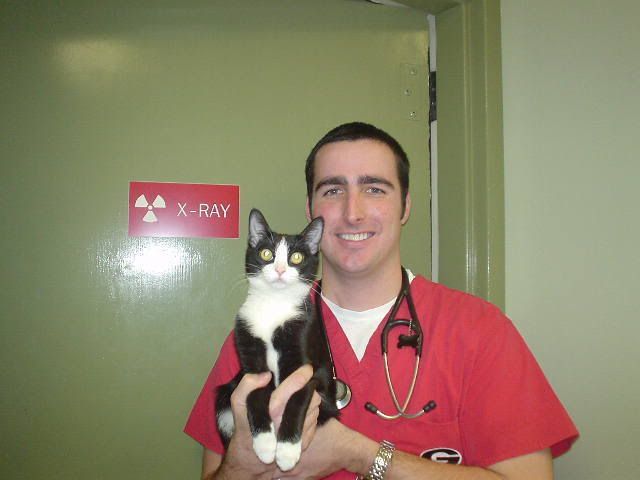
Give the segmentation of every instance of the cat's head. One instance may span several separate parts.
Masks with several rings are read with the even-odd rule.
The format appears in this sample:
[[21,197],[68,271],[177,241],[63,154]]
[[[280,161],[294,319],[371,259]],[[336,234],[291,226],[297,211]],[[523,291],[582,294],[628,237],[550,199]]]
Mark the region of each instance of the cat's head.
[[246,253],[246,272],[250,282],[257,283],[279,289],[302,283],[309,285],[314,281],[318,267],[319,247],[324,225],[323,219],[319,217],[310,222],[300,234],[294,235],[279,234],[271,230],[262,213],[256,209],[252,209],[249,216],[249,226],[248,245]]

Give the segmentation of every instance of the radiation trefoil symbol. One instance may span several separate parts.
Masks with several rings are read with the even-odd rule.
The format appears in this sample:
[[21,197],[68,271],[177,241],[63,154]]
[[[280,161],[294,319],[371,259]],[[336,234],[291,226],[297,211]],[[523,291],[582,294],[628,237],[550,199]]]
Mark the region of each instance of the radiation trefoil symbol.
[[158,219],[153,211],[154,208],[166,208],[166,204],[164,199],[158,194],[152,204],[149,204],[144,194],[142,194],[136,199],[135,206],[137,208],[144,208],[148,210],[143,218],[143,222],[151,223],[158,222]]

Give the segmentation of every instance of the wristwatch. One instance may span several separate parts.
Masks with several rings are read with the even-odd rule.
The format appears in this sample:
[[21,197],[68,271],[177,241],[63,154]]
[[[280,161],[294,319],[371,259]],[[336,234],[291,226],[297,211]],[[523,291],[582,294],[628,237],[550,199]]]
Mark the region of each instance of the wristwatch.
[[378,451],[370,468],[366,475],[358,477],[361,480],[384,480],[386,472],[392,460],[393,454],[395,449],[395,445],[387,440],[383,440],[380,444]]

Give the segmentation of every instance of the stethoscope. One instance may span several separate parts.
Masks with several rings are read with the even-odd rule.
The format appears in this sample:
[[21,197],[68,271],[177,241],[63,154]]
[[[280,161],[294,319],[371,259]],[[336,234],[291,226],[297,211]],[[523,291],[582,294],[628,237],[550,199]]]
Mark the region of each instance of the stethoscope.
[[[369,401],[365,405],[365,409],[387,420],[394,420],[400,418],[415,419],[427,413],[436,408],[436,402],[431,400],[420,410],[412,414],[406,411],[413,394],[418,375],[424,336],[415,308],[410,289],[410,284],[406,270],[402,266],[402,282],[400,291],[389,314],[381,335],[381,340],[386,379],[397,413],[389,415],[381,411]],[[390,374],[388,359],[388,339],[390,331],[399,326],[408,326],[408,334],[400,334],[397,345],[399,349],[408,346],[413,348],[415,352],[415,361],[412,381],[404,403],[400,405]],[[333,379],[336,386],[336,404],[338,409],[343,409],[350,403],[352,396],[351,388],[343,381],[337,378],[334,362],[322,312],[321,285],[319,281],[315,293],[315,302],[317,315],[320,322],[327,347],[331,364]],[[410,319],[396,319],[396,315],[404,299],[406,299],[410,314]]]

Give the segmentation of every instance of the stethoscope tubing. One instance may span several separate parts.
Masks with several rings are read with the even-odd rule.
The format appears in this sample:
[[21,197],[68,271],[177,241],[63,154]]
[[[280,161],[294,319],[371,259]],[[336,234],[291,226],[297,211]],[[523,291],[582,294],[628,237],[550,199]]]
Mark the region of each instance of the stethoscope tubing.
[[[394,420],[399,418],[414,419],[427,413],[436,408],[436,402],[431,400],[420,410],[412,414],[406,411],[413,395],[419,371],[423,342],[423,333],[411,294],[407,271],[402,266],[402,286],[381,333],[381,344],[384,363],[386,381],[397,413],[390,415],[383,412],[370,402],[365,403],[365,409],[386,420]],[[409,346],[413,347],[415,352],[415,360],[412,381],[403,405],[398,400],[391,378],[388,360],[388,339],[390,330],[399,326],[408,326],[410,335],[400,335],[398,344],[398,348]],[[336,400],[339,409],[345,408],[351,400],[351,391],[349,386],[337,377],[329,340],[322,313],[321,298],[321,282],[317,283],[315,303],[318,318],[328,351],[331,364],[333,379],[336,384],[342,384],[344,392],[344,397]],[[406,299],[409,310],[411,320],[396,320],[395,318],[403,299]]]

